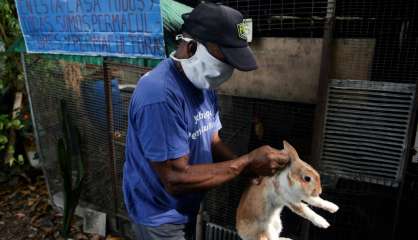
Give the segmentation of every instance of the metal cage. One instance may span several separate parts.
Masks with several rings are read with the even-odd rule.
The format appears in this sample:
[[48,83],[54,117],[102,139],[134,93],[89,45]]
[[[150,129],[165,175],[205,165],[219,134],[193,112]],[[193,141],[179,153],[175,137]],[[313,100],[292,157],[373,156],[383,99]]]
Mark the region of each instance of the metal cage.
[[330,82],[328,93],[328,101],[326,106],[325,129],[322,146],[321,167],[324,173],[328,172],[349,178],[392,186],[397,186],[402,179],[405,164],[407,157],[405,147],[408,141],[408,134],[415,101],[415,84],[400,84],[368,81],[342,80],[335,80]]
[[[102,64],[59,59],[49,55],[25,54],[26,77],[40,153],[51,197],[59,193],[62,188],[57,163],[56,143],[61,134],[57,108],[60,99],[67,100],[71,117],[80,130],[83,141],[82,153],[87,161],[87,176],[81,200],[93,208],[117,217],[120,230],[130,236],[129,224],[123,204],[123,197],[121,193],[121,181],[127,121],[127,110],[132,88],[148,69],[119,59],[107,59]],[[319,39],[322,51],[320,57],[329,61],[318,61],[322,67],[327,66],[320,76],[311,76],[316,79],[337,79],[342,84],[349,84],[348,79],[360,80],[361,84],[382,85],[390,83],[416,84],[418,77],[418,2],[402,0],[255,0],[233,1],[222,1],[243,12],[246,17],[253,19],[255,36],[260,37]],[[281,149],[281,140],[286,139],[296,147],[303,159],[309,162],[313,156],[312,149],[320,143],[311,141],[316,127],[313,123],[318,102],[300,103],[272,100],[263,96],[257,97],[218,95],[223,127],[221,131],[222,138],[240,155],[266,143]],[[385,228],[383,239],[391,232],[388,223],[381,222],[381,217],[395,219],[395,214],[379,215],[379,208],[395,205],[394,189],[370,183],[355,181],[342,179],[327,186],[324,194],[343,208],[350,209],[331,217],[335,231],[324,232],[313,228],[308,231],[313,239],[360,239],[371,229]],[[207,239],[211,239],[215,231],[223,231],[226,235],[220,238],[234,237],[235,211],[241,193],[246,186],[246,179],[240,178],[208,193],[203,205]],[[299,237],[304,230],[302,220],[285,212],[283,217],[287,223],[284,230],[287,236]],[[327,114],[327,123],[323,156],[329,157],[329,139],[337,137],[330,134],[336,129],[328,121],[337,114],[344,116],[343,109],[338,107],[333,110],[334,115]],[[418,168],[408,166],[411,172],[406,188],[407,196],[415,196]],[[399,167],[408,159],[399,157],[391,170],[390,181],[403,182]],[[338,177],[347,176],[347,172],[341,172],[341,168],[335,168],[335,161],[323,159],[328,173]],[[341,96],[358,101],[358,94],[354,96],[344,92],[332,90],[329,98],[340,102]],[[403,127],[402,140],[397,146],[407,145],[408,134]],[[381,97],[363,89],[368,101]],[[415,97],[408,92],[409,108]],[[368,123],[373,124],[373,117],[368,113]],[[182,1],[195,5],[198,1]],[[398,102],[388,98],[383,101]],[[384,104],[379,100],[376,104]],[[404,209],[406,215],[409,209]]]
[[[121,185],[122,181],[122,169],[124,157],[124,144],[127,126],[127,111],[132,91],[136,84],[139,77],[150,70],[134,65],[108,60],[102,65],[61,60],[45,55],[37,55],[27,54],[24,61],[26,72],[27,85],[33,113],[33,120],[43,166],[51,199],[56,200],[62,197],[62,180],[60,174],[57,157],[57,141],[62,135],[61,123],[58,116],[59,112],[58,108],[60,100],[66,100],[70,115],[80,132],[82,141],[82,147],[81,151],[86,164],[86,175],[80,199],[81,205],[107,214],[112,218],[117,220],[118,229],[128,235],[132,235],[124,205]],[[111,104],[106,103],[111,99]],[[107,108],[110,104],[111,111]]]

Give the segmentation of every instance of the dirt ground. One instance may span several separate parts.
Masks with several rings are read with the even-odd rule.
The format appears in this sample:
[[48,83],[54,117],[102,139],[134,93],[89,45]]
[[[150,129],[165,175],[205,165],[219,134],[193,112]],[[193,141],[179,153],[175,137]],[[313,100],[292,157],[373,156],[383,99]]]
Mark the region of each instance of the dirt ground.
[[[62,225],[62,214],[54,210],[50,204],[47,190],[43,176],[39,175],[32,179],[24,175],[14,177],[5,183],[0,183],[0,239],[5,240],[14,239],[12,240],[25,239],[44,239],[48,240],[63,239],[60,235],[59,231]],[[89,239],[98,240],[102,239],[111,240],[121,239],[116,237],[108,236],[105,238],[98,235],[87,234],[82,232],[82,219],[78,218],[72,223],[71,235],[73,239],[80,240]]]

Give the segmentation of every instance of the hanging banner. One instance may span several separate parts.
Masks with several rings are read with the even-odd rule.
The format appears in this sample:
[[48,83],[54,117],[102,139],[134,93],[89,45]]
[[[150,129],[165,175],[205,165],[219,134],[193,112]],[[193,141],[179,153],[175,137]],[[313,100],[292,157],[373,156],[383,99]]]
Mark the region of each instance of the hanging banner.
[[19,19],[28,53],[47,53],[79,55],[108,56],[131,57],[164,58],[165,54],[161,13],[159,0],[16,0]]

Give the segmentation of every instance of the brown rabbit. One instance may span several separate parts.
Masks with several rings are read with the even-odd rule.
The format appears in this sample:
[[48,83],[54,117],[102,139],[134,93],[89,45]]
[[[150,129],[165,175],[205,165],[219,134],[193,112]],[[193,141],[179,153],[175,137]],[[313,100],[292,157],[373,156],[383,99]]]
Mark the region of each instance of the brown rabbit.
[[272,177],[264,177],[259,184],[252,184],[242,195],[239,206],[237,210],[236,225],[238,233],[243,240],[265,240],[286,239],[288,238],[279,238],[282,228],[280,213],[285,205],[295,213],[307,219],[320,228],[328,228],[329,224],[325,219],[314,212],[307,204],[324,209],[332,213],[338,211],[338,206],[319,197],[322,191],[319,174],[309,165],[300,159],[295,149],[288,143],[284,141],[284,150],[288,152],[291,160],[289,166]]

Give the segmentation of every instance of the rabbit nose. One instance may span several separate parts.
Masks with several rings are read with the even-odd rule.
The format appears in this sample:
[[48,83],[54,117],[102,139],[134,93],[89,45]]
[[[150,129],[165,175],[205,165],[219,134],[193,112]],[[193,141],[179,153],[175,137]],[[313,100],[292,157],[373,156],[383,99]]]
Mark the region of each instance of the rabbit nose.
[[313,189],[313,190],[311,195],[317,197],[315,196],[319,196],[322,192],[322,189],[320,185],[316,187]]
[[318,191],[317,189],[318,195],[322,194],[322,188],[320,184],[319,183],[317,187]]

